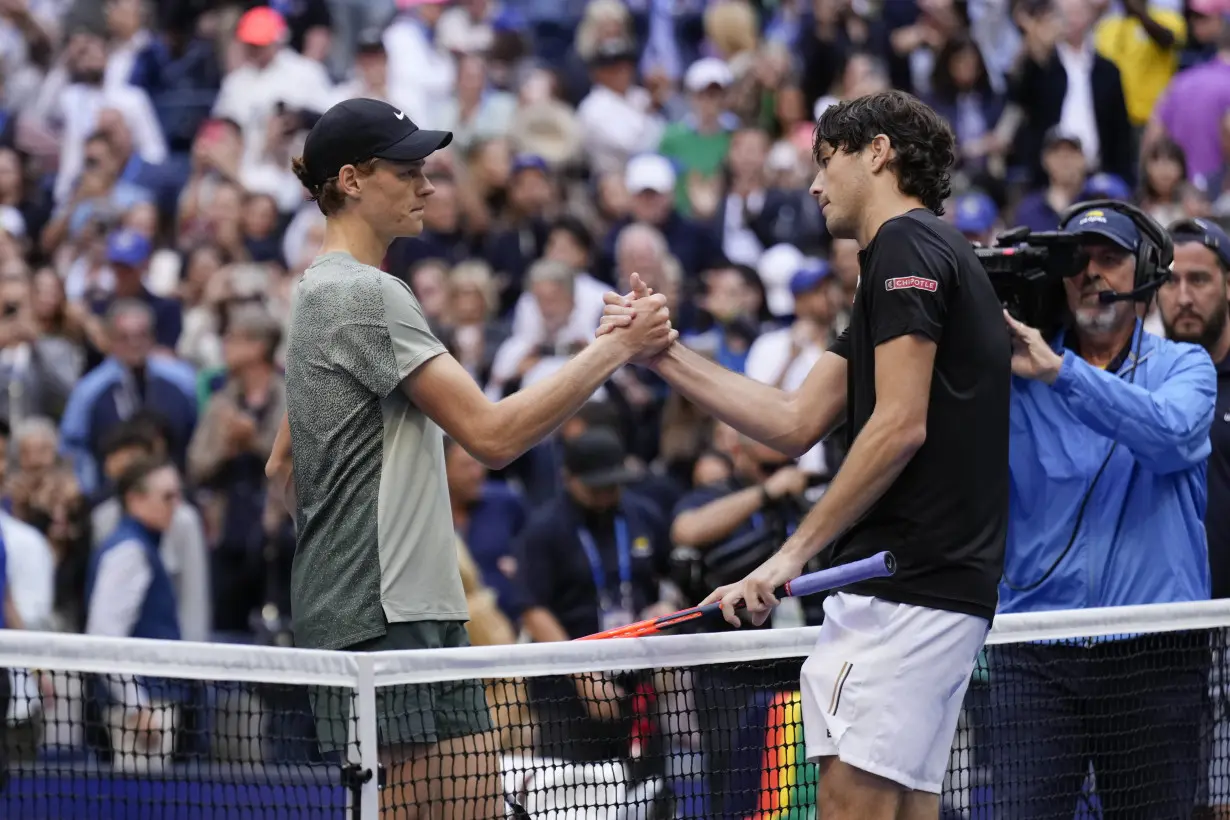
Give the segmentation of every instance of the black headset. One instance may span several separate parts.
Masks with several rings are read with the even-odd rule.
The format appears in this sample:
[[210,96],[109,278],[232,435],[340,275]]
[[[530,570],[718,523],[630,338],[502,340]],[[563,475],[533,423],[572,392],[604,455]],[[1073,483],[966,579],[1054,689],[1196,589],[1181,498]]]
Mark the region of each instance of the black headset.
[[1136,254],[1137,261],[1132,294],[1135,301],[1148,301],[1154,291],[1169,279],[1174,255],[1174,246],[1170,234],[1155,220],[1139,208],[1128,203],[1109,199],[1099,199],[1075,203],[1060,216],[1059,229],[1063,232],[1071,220],[1078,215],[1091,210],[1111,210],[1130,218],[1140,234],[1140,244]]

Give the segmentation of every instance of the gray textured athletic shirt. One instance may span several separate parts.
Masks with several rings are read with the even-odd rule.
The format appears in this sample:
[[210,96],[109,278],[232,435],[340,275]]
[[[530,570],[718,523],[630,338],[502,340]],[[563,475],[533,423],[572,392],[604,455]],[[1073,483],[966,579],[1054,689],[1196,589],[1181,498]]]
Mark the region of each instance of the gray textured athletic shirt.
[[318,257],[299,283],[288,335],[286,385],[298,510],[298,536],[291,581],[292,615],[296,646],[337,650],[385,633],[385,621],[467,620],[467,608],[460,578],[446,481],[442,431],[407,399],[398,386],[407,375],[446,349],[431,332],[418,302],[406,284],[341,252]]

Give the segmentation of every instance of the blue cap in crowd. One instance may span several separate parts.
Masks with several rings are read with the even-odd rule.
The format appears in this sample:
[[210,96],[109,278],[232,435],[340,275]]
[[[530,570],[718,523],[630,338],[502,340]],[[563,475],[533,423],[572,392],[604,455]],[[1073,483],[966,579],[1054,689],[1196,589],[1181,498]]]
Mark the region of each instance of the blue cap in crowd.
[[1123,248],[1133,253],[1138,250],[1140,242],[1140,234],[1134,222],[1127,216],[1114,210],[1094,208],[1081,212],[1068,221],[1064,228],[1067,233],[1083,235],[1097,235],[1108,239]]
[[997,207],[991,197],[984,193],[968,193],[957,198],[955,205],[954,225],[960,232],[967,234],[984,234],[992,228],[999,216]]
[[125,265],[131,267],[139,267],[145,263],[151,254],[151,245],[149,240],[143,235],[131,229],[122,229],[110,234],[107,245],[107,261],[113,264]]
[[1079,199],[1110,199],[1126,201],[1132,199],[1132,191],[1126,182],[1118,176],[1108,173],[1099,173],[1089,177]]
[[1187,218],[1172,223],[1167,230],[1176,242],[1191,241],[1198,241],[1213,252],[1225,270],[1230,270],[1230,237],[1224,229],[1211,220],[1199,218]]
[[548,165],[543,157],[533,154],[519,154],[513,158],[510,168],[511,175],[515,175],[524,170],[537,170],[545,174],[548,172]]
[[525,30],[528,25],[523,14],[514,9],[501,8],[490,21],[492,28],[495,32],[516,32]]
[[805,265],[795,272],[790,281],[790,291],[795,296],[812,291],[823,283],[830,275],[831,269],[826,261],[813,259],[808,261]]

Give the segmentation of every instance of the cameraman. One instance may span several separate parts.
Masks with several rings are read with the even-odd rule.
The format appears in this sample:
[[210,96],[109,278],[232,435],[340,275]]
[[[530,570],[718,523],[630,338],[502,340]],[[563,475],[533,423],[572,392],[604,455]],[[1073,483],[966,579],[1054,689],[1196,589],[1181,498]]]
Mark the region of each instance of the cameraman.
[[[1099,200],[1072,209],[1060,230],[1079,236],[1080,271],[1063,281],[1070,319],[1053,341],[1012,318],[1007,319],[1013,337],[1010,463],[1012,485],[1010,526],[998,611],[1007,613],[1203,600],[1211,593],[1203,519],[1206,501],[1205,473],[1217,378],[1208,353],[1194,345],[1171,342],[1144,331],[1137,309],[1167,277],[1172,254],[1169,239],[1151,219],[1131,206]],[[999,646],[990,651],[995,799],[1014,818],[1070,816],[1091,765],[1104,816],[1186,817],[1191,815],[1197,783],[1203,696],[1208,664],[1206,635],[1151,635]]]
[[[795,528],[807,510],[800,500],[810,478],[787,456],[741,435],[732,454],[736,473],[729,481],[693,490],[678,503],[671,531],[672,544],[697,551],[699,596],[720,585],[739,580],[773,554]],[[694,702],[699,726],[710,803],[708,817],[748,817],[756,811],[764,749],[766,705],[774,690],[795,687],[801,665],[796,661],[696,667],[693,678]],[[809,623],[820,623],[822,596],[813,596]],[[715,628],[727,628],[720,620]]]

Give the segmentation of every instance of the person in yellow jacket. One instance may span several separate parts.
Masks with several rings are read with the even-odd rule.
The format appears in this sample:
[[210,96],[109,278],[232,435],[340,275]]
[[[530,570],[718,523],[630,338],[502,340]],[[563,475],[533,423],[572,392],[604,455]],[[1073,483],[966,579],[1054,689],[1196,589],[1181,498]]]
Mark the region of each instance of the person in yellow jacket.
[[1158,7],[1150,7],[1148,0],[1124,0],[1122,13],[1109,13],[1098,23],[1094,33],[1094,44],[1097,52],[1115,64],[1120,72],[1124,97],[1131,124],[1138,129],[1147,124],[1157,101],[1178,69],[1180,53],[1186,41],[1186,23],[1181,12]]

